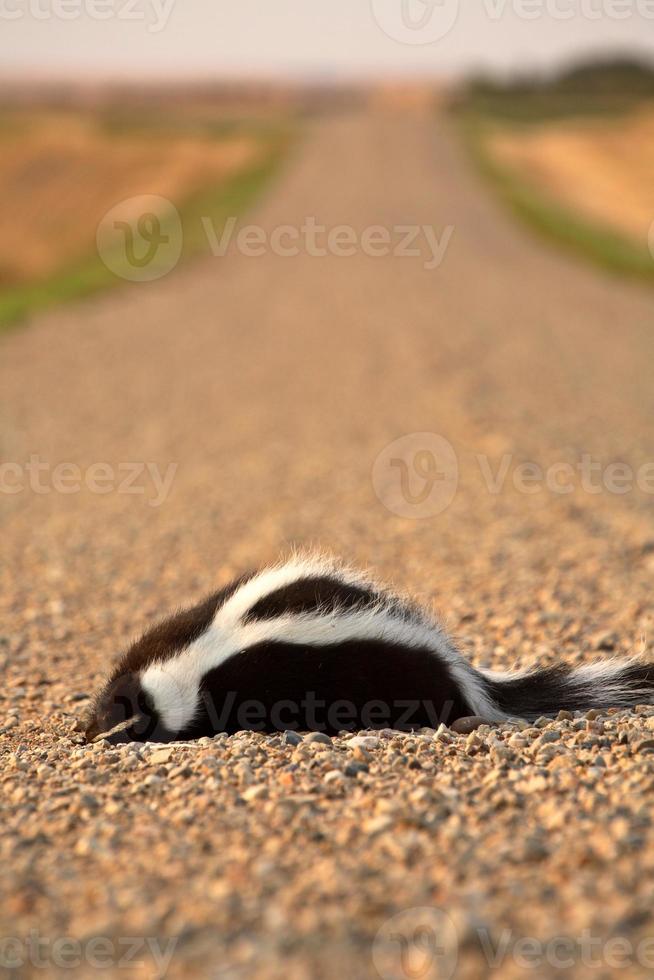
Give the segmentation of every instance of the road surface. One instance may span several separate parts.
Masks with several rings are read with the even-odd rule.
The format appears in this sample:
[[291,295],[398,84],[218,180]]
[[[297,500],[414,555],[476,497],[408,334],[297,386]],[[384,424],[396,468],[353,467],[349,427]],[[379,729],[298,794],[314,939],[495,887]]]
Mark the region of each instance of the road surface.
[[[652,623],[653,522],[654,297],[651,291],[604,276],[540,243],[501,209],[471,170],[445,119],[381,111],[330,116],[309,125],[282,173],[246,220],[270,234],[289,225],[299,254],[283,255],[269,241],[257,257],[233,245],[225,256],[208,256],[151,283],[128,283],[107,294],[44,314],[2,338],[0,389],[3,469],[0,711],[2,780],[0,936],[16,939],[10,950],[38,974],[26,936],[37,929],[52,967],[56,938],[73,937],[83,976],[96,965],[92,937],[106,937],[114,969],[127,937],[141,937],[139,975],[152,975],[159,961],[144,940],[174,941],[169,976],[438,976],[451,967],[415,940],[416,908],[437,908],[450,918],[428,925],[464,977],[487,973],[490,954],[482,939],[507,937],[502,975],[521,976],[518,939],[591,936],[606,973],[608,935],[625,935],[633,947],[624,976],[648,972],[636,944],[650,935],[654,843],[649,804],[654,777],[652,713],[558,721],[541,731],[488,733],[478,740],[386,739],[360,754],[369,772],[324,778],[356,754],[337,739],[332,749],[295,749],[260,736],[173,751],[170,758],[81,748],[71,726],[116,653],[154,618],[294,546],[321,546],[365,565],[435,608],[475,661],[498,668],[559,659],[574,662],[648,647]],[[323,255],[308,238],[307,224],[348,228]],[[407,937],[410,965],[387,937],[394,930]],[[576,976],[588,969],[576,952]]]

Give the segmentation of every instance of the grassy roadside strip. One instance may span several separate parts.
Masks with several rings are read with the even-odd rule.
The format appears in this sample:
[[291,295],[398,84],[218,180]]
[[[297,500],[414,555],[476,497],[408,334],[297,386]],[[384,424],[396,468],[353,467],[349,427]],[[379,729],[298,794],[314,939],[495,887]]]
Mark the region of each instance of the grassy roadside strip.
[[495,124],[473,111],[460,111],[454,116],[464,144],[477,169],[494,188],[497,194],[520,219],[525,222],[542,238],[588,260],[605,271],[654,283],[654,257],[650,252],[646,241],[640,245],[607,226],[589,220],[548,196],[535,186],[496,160],[489,148],[488,136]]
[[[290,146],[293,135],[290,126],[264,134],[262,159],[215,186],[210,186],[197,190],[182,202],[175,202],[180,214],[183,232],[183,246],[181,262],[201,253],[208,247],[200,220],[203,215],[210,219],[218,234],[228,217],[241,215],[249,208],[278,169]],[[65,266],[46,279],[0,290],[0,331],[23,320],[28,316],[42,309],[91,294],[118,284],[127,287],[132,284],[111,273],[95,250],[87,255]]]

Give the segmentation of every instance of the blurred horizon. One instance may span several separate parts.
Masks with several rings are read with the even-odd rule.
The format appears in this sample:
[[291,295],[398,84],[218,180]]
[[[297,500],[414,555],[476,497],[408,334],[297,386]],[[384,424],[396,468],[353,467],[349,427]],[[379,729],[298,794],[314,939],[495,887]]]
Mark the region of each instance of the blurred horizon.
[[226,86],[264,90],[268,85],[271,89],[332,88],[374,89],[379,86],[415,86],[429,88],[435,92],[478,80],[501,85],[547,83],[578,70],[598,66],[623,63],[654,70],[654,51],[644,52],[632,48],[609,47],[587,53],[568,56],[540,69],[523,67],[501,70],[479,65],[446,75],[425,70],[401,73],[381,69],[364,74],[334,71],[286,73],[256,73],[243,71],[182,73],[174,75],[134,74],[127,72],[106,73],[15,71],[0,67],[0,82],[5,88],[4,94],[11,96],[11,90],[33,89],[42,90],[50,86],[85,90],[121,88],[134,85],[141,90],[197,89]]
[[204,0],[80,0],[12,0],[1,7],[0,18],[5,21],[0,38],[0,76],[5,82],[162,83],[237,80],[331,84],[385,80],[421,80],[449,82],[477,72],[508,76],[518,73],[549,74],[574,63],[610,56],[654,60],[654,7],[641,0],[628,4],[614,0],[586,0],[573,6],[560,0],[511,0],[485,0],[474,7],[451,0],[408,0],[415,20],[421,13],[442,29],[433,41],[428,29],[396,32],[400,7],[396,0],[374,0],[352,4],[346,0],[334,0],[328,5],[281,0],[269,9],[245,0],[237,6],[219,7]]

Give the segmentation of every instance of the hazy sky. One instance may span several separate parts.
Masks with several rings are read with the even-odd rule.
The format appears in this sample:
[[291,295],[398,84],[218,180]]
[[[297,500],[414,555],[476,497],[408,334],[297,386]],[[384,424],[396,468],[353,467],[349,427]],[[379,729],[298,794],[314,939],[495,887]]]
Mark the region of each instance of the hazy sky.
[[181,75],[310,75],[314,77],[425,74],[445,76],[480,67],[505,69],[545,68],[574,57],[598,51],[635,51],[654,57],[654,0],[228,0],[0,0],[0,72],[6,75],[74,77],[79,75],[151,77],[158,80]]

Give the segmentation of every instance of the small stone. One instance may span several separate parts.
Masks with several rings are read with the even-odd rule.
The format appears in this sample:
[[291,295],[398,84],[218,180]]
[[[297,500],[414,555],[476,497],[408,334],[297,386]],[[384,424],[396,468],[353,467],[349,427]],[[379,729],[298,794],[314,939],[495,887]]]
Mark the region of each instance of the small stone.
[[366,750],[373,750],[378,748],[380,744],[379,738],[372,736],[354,736],[348,740],[346,744],[348,748],[358,749],[359,748]]
[[98,850],[98,845],[93,839],[87,838],[81,838],[76,843],[73,849],[76,854],[80,856],[89,856]]
[[654,739],[647,739],[640,742],[636,747],[636,751],[643,753],[654,753]]
[[234,768],[234,773],[241,783],[250,784],[253,779],[253,775],[251,767],[245,763],[238,763]]
[[344,774],[345,776],[354,778],[361,773],[369,771],[367,763],[354,761],[347,764],[344,769]]
[[469,734],[484,725],[495,727],[496,723],[480,716],[465,716],[454,721],[450,727],[451,731],[461,734]]
[[398,816],[401,814],[403,807],[395,798],[379,797],[375,803],[375,809],[378,814],[382,814]]
[[619,646],[619,637],[614,633],[609,632],[597,637],[594,643],[594,649],[601,651],[613,651]]
[[258,784],[249,787],[241,793],[243,799],[249,802],[261,799],[266,799],[268,796],[268,789],[266,785],[262,784]]
[[431,790],[425,786],[421,786],[411,792],[410,798],[413,803],[427,803],[433,800],[434,796]]
[[343,782],[345,779],[344,773],[339,770],[335,769],[327,772],[324,777],[323,781],[328,784],[339,782]]
[[174,749],[169,748],[155,750],[148,758],[148,762],[153,765],[162,765],[168,763],[174,754]]
[[509,738],[508,743],[512,748],[517,749],[521,749],[526,747],[530,744],[528,739],[521,734],[516,733]]
[[540,861],[547,857],[549,853],[548,847],[545,841],[536,836],[531,836],[525,840],[523,855],[524,859],[528,861]]
[[364,832],[371,836],[375,836],[392,827],[394,822],[392,818],[388,816],[380,815],[381,816],[374,817],[364,822],[363,827]]
[[190,778],[193,774],[193,769],[187,765],[182,764],[172,767],[168,772],[168,777],[172,779],[180,777],[183,778]]
[[83,793],[80,797],[79,801],[81,806],[90,809],[96,809],[99,805],[98,799],[94,795],[87,793]]
[[299,745],[303,740],[302,736],[295,732],[291,730],[285,730],[283,736],[283,740],[284,744],[288,745],[295,746]]
[[321,732],[310,732],[303,741],[309,744],[318,744],[332,746],[332,739],[327,735]]
[[547,781],[541,776],[534,776],[530,778],[522,781],[515,787],[521,792],[526,793],[541,793],[547,788]]
[[508,762],[514,761],[516,757],[514,751],[507,745],[497,739],[493,739],[490,744],[491,752],[495,761]]

